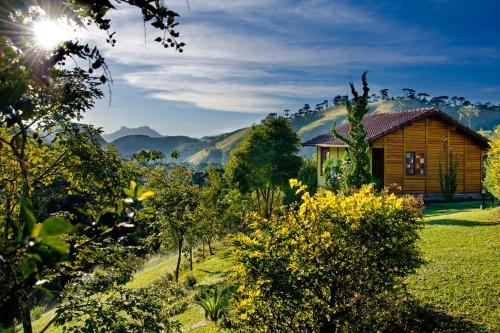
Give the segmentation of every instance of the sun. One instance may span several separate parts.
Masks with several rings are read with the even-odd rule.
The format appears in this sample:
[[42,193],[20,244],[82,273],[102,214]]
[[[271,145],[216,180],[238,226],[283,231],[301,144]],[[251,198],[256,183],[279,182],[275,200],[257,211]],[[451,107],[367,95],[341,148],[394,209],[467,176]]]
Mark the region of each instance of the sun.
[[56,48],[60,44],[65,41],[73,40],[80,37],[79,29],[68,24],[66,21],[62,20],[55,21],[51,20],[40,20],[33,25],[34,36],[36,42],[39,47],[50,50]]

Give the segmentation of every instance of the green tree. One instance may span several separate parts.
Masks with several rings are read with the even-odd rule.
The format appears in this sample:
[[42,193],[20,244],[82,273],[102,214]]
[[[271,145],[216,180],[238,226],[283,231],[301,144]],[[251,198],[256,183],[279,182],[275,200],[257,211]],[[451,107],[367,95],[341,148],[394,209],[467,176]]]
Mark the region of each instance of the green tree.
[[251,216],[251,233],[234,236],[235,256],[238,263],[235,269],[239,285],[234,303],[235,308],[232,319],[240,332],[374,332],[384,331],[390,322],[394,323],[404,310],[404,279],[414,272],[422,263],[417,244],[422,202],[416,197],[397,197],[386,192],[376,193],[370,184],[351,194],[335,194],[329,191],[321,190],[313,196],[304,191],[300,207],[290,207],[281,215],[268,219],[255,215]]
[[207,169],[207,185],[201,188],[199,205],[196,212],[197,219],[196,228],[197,238],[202,241],[203,249],[203,256],[205,252],[205,244],[208,245],[209,255],[215,255],[212,246],[213,241],[221,239],[228,234],[236,231],[242,227],[242,220],[248,210],[247,198],[236,190],[231,189],[227,181],[223,176],[223,170],[218,169],[211,165]]
[[225,231],[224,215],[226,211],[227,205],[225,205],[224,198],[227,192],[227,188],[225,185],[220,171],[211,166],[209,166],[207,170],[207,179],[208,185],[201,189],[200,196],[200,204],[197,210],[197,228],[198,238],[202,241],[203,249],[203,256],[205,249],[205,245],[207,243],[210,255],[214,255],[212,244],[214,240],[224,235]]
[[300,142],[298,137],[293,131],[288,121],[281,117],[268,117],[260,124],[252,126],[238,147],[233,151],[225,167],[225,173],[230,183],[234,185],[243,193],[250,193],[254,195],[256,208],[262,216],[270,217],[282,199],[283,191],[289,179],[296,177],[301,164],[301,159],[297,154]]
[[191,236],[195,229],[195,214],[199,201],[199,189],[197,185],[193,184],[191,171],[184,167],[180,166],[175,166],[167,171],[161,167],[157,168],[150,177],[147,187],[152,189],[156,195],[149,201],[148,205],[156,210],[157,218],[157,222],[161,225],[163,237],[163,242],[168,243],[173,240],[178,252],[178,256],[175,274],[175,281],[178,281],[181,265],[182,253],[187,237]]
[[364,184],[368,184],[372,182],[372,178],[370,164],[370,159],[368,154],[369,148],[366,137],[367,133],[363,123],[363,118],[369,111],[368,107],[369,89],[366,77],[367,71],[362,74],[363,94],[359,95],[352,82],[350,84],[353,101],[346,100],[347,117],[350,127],[349,136],[346,138],[336,131],[336,121],[332,129],[332,134],[347,145],[348,150],[347,153],[349,157],[349,168],[347,174],[347,186],[353,188],[359,188]]

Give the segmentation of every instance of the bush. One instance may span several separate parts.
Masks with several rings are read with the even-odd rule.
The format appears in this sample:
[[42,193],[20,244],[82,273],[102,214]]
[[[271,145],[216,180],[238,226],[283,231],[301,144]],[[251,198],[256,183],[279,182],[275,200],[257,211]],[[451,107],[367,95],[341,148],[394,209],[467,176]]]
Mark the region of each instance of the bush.
[[302,197],[303,201],[298,210],[290,209],[282,215],[268,219],[252,216],[252,234],[234,236],[235,257],[240,262],[236,269],[239,285],[235,301],[234,325],[242,331],[253,331],[256,326],[263,332],[373,332],[382,330],[401,313],[405,303],[403,279],[417,269],[423,263],[415,244],[418,238],[422,203],[420,199],[411,197],[399,198],[384,191],[376,194],[372,186],[364,186],[357,192],[348,195],[322,190],[312,197],[305,191]]
[[223,312],[226,305],[222,292],[219,292],[217,288],[216,288],[209,291],[208,295],[203,298],[199,297],[199,300],[195,303],[203,308],[206,317],[213,321],[217,321],[221,316]]
[[489,192],[493,194],[496,198],[500,200],[500,126],[497,126],[495,130],[497,137],[491,144],[490,150],[488,151],[486,163],[486,169],[485,186]]
[[[307,186],[308,190],[312,194],[316,193],[318,187],[317,168],[316,159],[309,160],[307,159],[302,161],[303,162],[298,172],[297,179],[302,183]],[[285,196],[283,202],[285,204],[290,204],[297,201],[300,201],[300,195],[295,194],[295,190],[287,186],[284,191]]]
[[47,306],[43,304],[38,304],[31,309],[31,317],[33,321],[39,319],[45,312],[47,308]]
[[187,303],[186,298],[187,294],[186,290],[178,285],[174,281],[175,277],[172,273],[168,273],[161,278],[151,287],[151,291],[159,295],[163,303],[161,310],[162,314],[167,317],[171,317],[184,312],[187,308]]
[[344,191],[348,189],[347,181],[347,177],[349,170],[349,162],[348,155],[344,154],[343,156],[337,159],[329,158],[326,160],[323,166],[323,176],[325,183],[326,188],[332,191],[337,192]]
[[193,274],[188,274],[190,275],[187,275],[185,280],[184,283],[185,287],[189,289],[193,289],[197,282],[197,281]]

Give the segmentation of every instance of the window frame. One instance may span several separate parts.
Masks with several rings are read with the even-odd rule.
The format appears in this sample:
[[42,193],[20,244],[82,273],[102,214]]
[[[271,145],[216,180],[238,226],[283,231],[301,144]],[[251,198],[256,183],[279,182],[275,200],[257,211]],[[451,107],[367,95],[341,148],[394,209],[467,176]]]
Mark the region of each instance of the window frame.
[[[324,174],[323,173],[323,168],[324,164],[326,161],[330,156],[330,147],[320,147],[320,175]],[[323,152],[327,153],[324,156]]]
[[[405,176],[410,177],[417,176],[421,177],[425,177],[426,175],[427,162],[426,161],[426,155],[425,151],[406,151],[404,156],[405,170]],[[413,162],[408,163],[408,159],[413,157]],[[413,170],[413,173],[409,173],[409,170]],[[410,168],[408,167],[409,163],[411,166]],[[421,161],[423,158],[423,164]]]

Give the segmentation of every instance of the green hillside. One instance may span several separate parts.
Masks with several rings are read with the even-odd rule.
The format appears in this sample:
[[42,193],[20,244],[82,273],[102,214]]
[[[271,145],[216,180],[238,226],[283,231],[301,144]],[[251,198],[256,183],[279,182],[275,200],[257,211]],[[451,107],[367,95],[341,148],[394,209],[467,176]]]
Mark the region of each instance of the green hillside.
[[216,140],[210,143],[208,147],[205,148],[186,158],[186,162],[193,164],[209,163],[222,164],[226,161],[229,156],[230,151],[236,147],[241,141],[249,129],[250,128],[243,128],[227,134]]
[[203,149],[207,144],[205,141],[198,139],[185,136],[174,136],[152,137],[144,135],[129,135],[116,139],[109,144],[115,146],[118,152],[124,156],[128,157],[142,149],[147,150],[155,150],[163,152],[168,157],[173,150],[177,150],[181,153],[180,158],[182,162],[189,156]]
[[[112,142],[121,154],[128,156],[142,149],[153,149],[162,151],[168,156],[172,150],[177,149],[181,154],[181,162],[186,162],[193,165],[198,165],[211,163],[218,164],[224,164],[227,160],[231,151],[239,144],[247,132],[249,127],[225,134],[199,139],[192,138],[185,136],[173,136],[154,138],[136,135],[123,137]],[[345,120],[346,110],[344,104],[327,108],[317,112],[313,112],[300,116],[290,117],[291,125],[303,142],[316,136],[329,131],[333,124],[334,119],[339,124]],[[390,112],[430,106],[428,103],[424,103],[418,100],[399,99],[369,103],[371,113],[377,113]],[[496,110],[481,110],[480,116],[471,119],[471,127],[477,130],[490,130],[500,123],[500,112]],[[457,108],[449,105],[444,105],[437,108],[458,120]],[[302,147],[300,155],[310,159],[315,153],[314,147]]]

